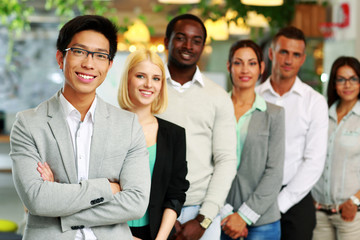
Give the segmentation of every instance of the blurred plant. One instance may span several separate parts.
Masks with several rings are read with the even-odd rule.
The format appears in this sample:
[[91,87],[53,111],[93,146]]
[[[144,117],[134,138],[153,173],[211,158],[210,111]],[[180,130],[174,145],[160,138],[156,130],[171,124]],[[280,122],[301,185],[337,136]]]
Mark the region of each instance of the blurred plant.
[[[6,65],[12,69],[11,62],[13,57],[14,41],[16,37],[19,37],[24,30],[30,30],[30,24],[28,17],[34,12],[34,8],[27,5],[27,0],[0,0],[0,14],[1,26],[6,28],[8,36],[8,43],[6,57]],[[90,1],[82,0],[45,0],[45,9],[49,11],[54,10],[56,15],[59,16],[61,22],[60,27],[67,21],[78,15],[89,14],[95,14],[105,16],[105,15],[112,21],[117,24],[120,22],[116,15],[116,9],[110,7],[110,1],[94,0]],[[120,27],[120,32],[125,32],[127,29],[127,24],[124,19],[124,23]]]
[[[231,21],[237,22],[238,18],[243,18],[246,24],[246,17],[248,11],[255,11],[259,14],[263,14],[269,21],[270,28],[272,32],[276,32],[280,28],[285,26],[290,23],[294,15],[295,11],[295,6],[296,0],[286,0],[283,5],[275,7],[266,7],[254,6],[246,5],[242,4],[240,0],[227,0],[223,1],[223,4],[211,4],[211,0],[201,0],[200,3],[196,4],[179,5],[177,14],[182,14],[194,11],[200,15],[204,19],[210,19],[215,21],[225,16],[227,11],[230,10],[236,11],[238,13],[232,19],[228,19],[229,23]],[[157,12],[163,11],[164,7],[163,8],[164,4],[158,4],[152,9]],[[174,14],[168,16],[168,20],[173,19]]]
[[34,11],[32,7],[26,6],[26,0],[0,0],[0,11],[1,25],[7,29],[8,41],[6,60],[6,64],[9,65],[11,61],[12,57],[13,50],[14,44],[14,38],[20,35],[23,30],[30,30],[30,25],[28,19],[29,15]]
[[284,1],[283,5],[280,6],[270,7],[252,6],[243,4],[238,0],[226,0],[226,8],[236,10],[238,13],[238,17],[245,17],[248,11],[255,11],[259,14],[263,14],[269,21],[270,29],[274,32],[290,23],[295,13],[295,6],[296,0],[288,0]]
[[69,20],[79,15],[90,14],[94,14],[98,15],[105,16],[105,15],[116,24],[118,23],[118,19],[116,15],[116,9],[110,6],[111,1],[94,0],[90,1],[82,0],[46,0],[45,5],[45,9],[49,11],[55,9],[55,14],[60,17],[61,24],[60,26]]

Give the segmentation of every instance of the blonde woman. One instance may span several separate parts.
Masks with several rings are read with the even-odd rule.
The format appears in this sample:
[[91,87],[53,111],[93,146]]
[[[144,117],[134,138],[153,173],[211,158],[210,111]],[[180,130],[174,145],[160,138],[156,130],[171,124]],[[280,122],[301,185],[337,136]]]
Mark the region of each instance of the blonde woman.
[[156,117],[154,115],[162,112],[166,109],[167,103],[167,92],[165,72],[162,60],[156,53],[148,50],[139,50],[130,54],[127,59],[118,96],[118,100],[121,107],[137,114],[140,122],[143,128],[149,152],[150,171],[152,177],[149,207],[143,218],[128,222],[134,237],[142,239],[167,239],[173,232],[173,227],[185,200],[185,193],[189,186],[189,182],[185,179],[187,172],[186,153],[185,130],[174,124]]

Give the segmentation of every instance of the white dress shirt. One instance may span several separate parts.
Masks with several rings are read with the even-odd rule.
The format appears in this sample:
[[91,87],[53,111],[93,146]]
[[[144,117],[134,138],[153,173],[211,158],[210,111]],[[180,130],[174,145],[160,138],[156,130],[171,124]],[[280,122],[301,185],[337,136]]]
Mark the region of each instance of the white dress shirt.
[[286,185],[279,194],[278,201],[280,211],[284,213],[306,196],[321,176],[325,161],[326,155],[328,124],[328,109],[326,101],[324,97],[309,86],[297,77],[292,87],[288,92],[281,96],[275,92],[271,85],[269,77],[262,85],[256,87],[256,91],[268,102],[284,107],[285,111],[285,159],[284,168],[283,185]]
[[[96,96],[93,102],[83,121],[81,121],[81,115],[79,111],[72,106],[70,102],[69,103],[61,93],[60,97],[60,101],[65,114],[68,125],[70,130],[72,142],[74,148],[74,152],[77,170],[78,180],[79,183],[84,180],[88,179],[89,166],[90,152],[91,140],[93,132],[94,118],[97,99]],[[97,239],[93,232],[90,228],[84,228],[77,231],[76,235],[75,240],[95,240]]]
[[204,86],[204,83],[201,72],[197,66],[196,65],[196,70],[192,80],[187,82],[182,85],[171,78],[170,72],[169,72],[167,64],[165,66],[165,70],[166,78],[169,84],[177,91],[181,93],[188,89],[194,84],[197,82],[202,86]]

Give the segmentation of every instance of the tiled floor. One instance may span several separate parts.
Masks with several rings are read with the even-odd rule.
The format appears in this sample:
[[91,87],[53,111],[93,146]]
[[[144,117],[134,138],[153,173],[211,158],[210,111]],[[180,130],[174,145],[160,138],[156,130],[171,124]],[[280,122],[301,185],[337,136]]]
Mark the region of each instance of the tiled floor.
[[19,227],[21,227],[23,223],[24,219],[24,210],[23,205],[21,201],[18,196],[13,183],[11,173],[4,173],[0,172],[0,219],[5,219],[13,221],[17,223]]

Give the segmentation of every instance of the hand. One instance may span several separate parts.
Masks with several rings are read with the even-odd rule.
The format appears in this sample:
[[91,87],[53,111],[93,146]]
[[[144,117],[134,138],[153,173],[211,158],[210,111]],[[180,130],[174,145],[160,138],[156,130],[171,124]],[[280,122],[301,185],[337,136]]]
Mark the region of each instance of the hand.
[[115,194],[121,191],[121,187],[119,183],[111,182],[109,180],[111,188],[113,194]]
[[134,236],[133,235],[133,239],[136,240],[141,240],[141,239]]
[[200,225],[199,221],[195,220],[197,219],[193,219],[181,225],[181,229],[178,233],[178,230],[174,236],[174,238],[176,240],[197,240],[201,238],[205,231],[206,230],[202,227]]
[[241,237],[242,237],[246,238],[248,235],[248,229],[246,226],[240,236]]
[[181,231],[181,227],[182,227],[181,223],[177,220],[176,220],[174,225],[175,231],[175,233],[168,239],[173,240],[175,240],[177,237],[178,233],[182,232]]
[[354,204],[353,203],[349,198],[348,200],[339,206],[339,209],[341,213],[341,218],[345,221],[349,222],[353,221],[356,215],[358,207]]
[[52,171],[50,167],[47,163],[46,161],[43,165],[40,161],[38,164],[37,170],[40,174],[43,180],[45,181],[54,182],[54,177]]
[[233,239],[237,239],[240,237],[244,237],[245,234],[247,237],[247,230],[246,223],[241,217],[238,213],[233,213],[225,218],[221,221],[221,225],[224,232],[224,233]]
[[177,219],[174,225],[175,229],[175,233],[182,231],[181,230],[181,224]]

